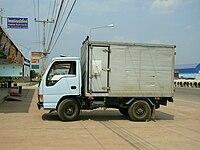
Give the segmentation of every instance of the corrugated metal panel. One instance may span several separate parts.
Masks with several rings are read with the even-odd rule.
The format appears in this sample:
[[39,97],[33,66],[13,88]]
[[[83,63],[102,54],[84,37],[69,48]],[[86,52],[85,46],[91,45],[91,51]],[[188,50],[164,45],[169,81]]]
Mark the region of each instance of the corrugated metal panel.
[[173,92],[172,82],[173,78],[174,54],[174,48],[166,48],[162,47],[158,48],[145,46],[121,46],[111,45],[111,63],[110,84],[111,90],[108,94],[115,96],[123,95],[132,96],[155,96],[168,95],[170,96]]

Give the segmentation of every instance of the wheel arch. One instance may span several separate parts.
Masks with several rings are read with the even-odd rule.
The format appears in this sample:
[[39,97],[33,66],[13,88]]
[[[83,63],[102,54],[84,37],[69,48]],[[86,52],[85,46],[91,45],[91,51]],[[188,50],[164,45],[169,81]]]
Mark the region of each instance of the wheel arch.
[[81,103],[79,99],[78,100],[77,96],[64,96],[62,97],[61,97],[57,104],[56,108],[56,112],[57,111],[60,104],[63,100],[68,99],[72,99],[78,103],[81,108]]
[[151,108],[155,105],[154,104],[150,98],[146,97],[135,97],[137,98],[132,98],[128,101],[126,103],[127,106],[131,106],[134,102],[141,100],[143,100],[147,102],[150,106]]

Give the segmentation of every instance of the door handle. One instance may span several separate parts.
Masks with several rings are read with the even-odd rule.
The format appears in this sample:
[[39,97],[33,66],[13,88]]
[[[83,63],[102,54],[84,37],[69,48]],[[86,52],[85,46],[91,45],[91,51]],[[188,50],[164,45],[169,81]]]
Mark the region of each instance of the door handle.
[[71,89],[76,89],[76,86],[71,86]]

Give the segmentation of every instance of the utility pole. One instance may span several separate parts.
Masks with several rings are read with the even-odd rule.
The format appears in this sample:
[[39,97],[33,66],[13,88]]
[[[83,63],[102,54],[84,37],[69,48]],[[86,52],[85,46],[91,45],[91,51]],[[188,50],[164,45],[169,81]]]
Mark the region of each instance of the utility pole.
[[41,70],[42,74],[45,72],[46,68],[47,55],[48,53],[46,49],[46,32],[45,34],[46,30],[46,24],[49,23],[54,23],[54,21],[48,21],[48,19],[46,20],[36,20],[36,19],[35,17],[35,22],[39,22],[43,23],[43,49],[42,64],[42,69]]

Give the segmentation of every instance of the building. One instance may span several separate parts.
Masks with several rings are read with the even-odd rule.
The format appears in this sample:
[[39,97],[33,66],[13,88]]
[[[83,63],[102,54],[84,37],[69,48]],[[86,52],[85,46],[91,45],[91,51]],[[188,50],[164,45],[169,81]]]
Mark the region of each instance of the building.
[[188,64],[176,65],[175,70],[176,68],[175,72],[177,72],[179,77],[179,78],[194,79],[200,79],[200,63],[196,63],[192,64]]
[[8,34],[3,28],[0,24],[0,78],[15,77],[23,77],[30,78],[30,60],[27,59],[22,52],[16,45]]

